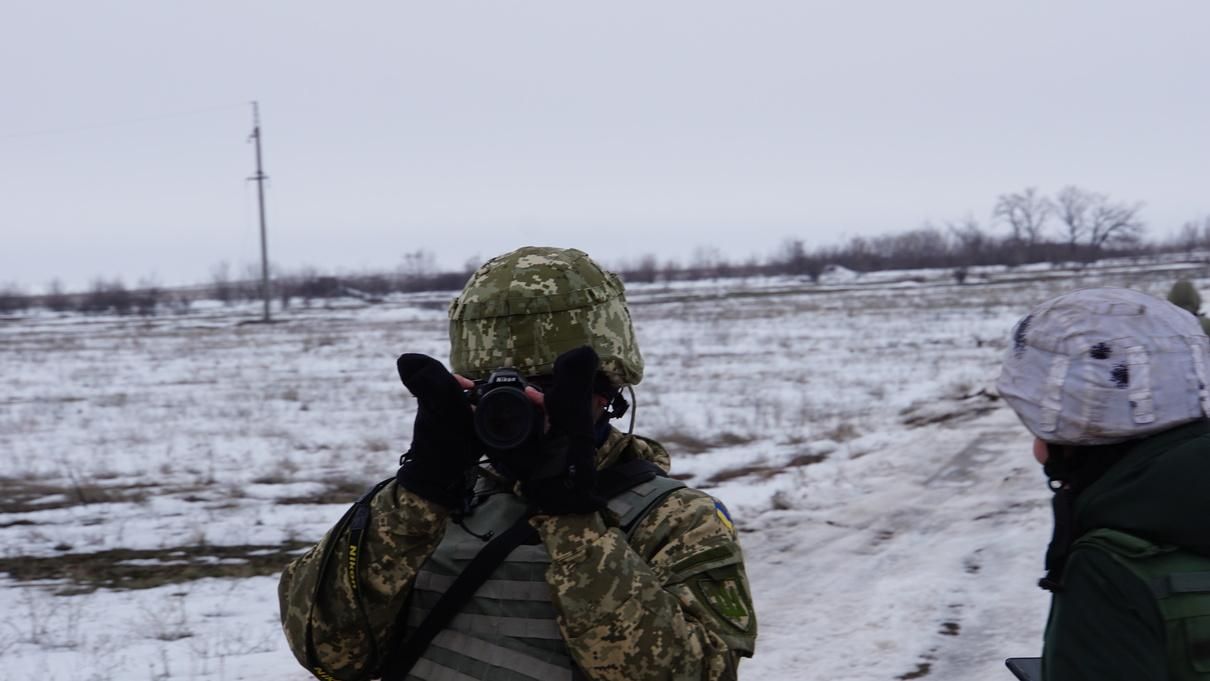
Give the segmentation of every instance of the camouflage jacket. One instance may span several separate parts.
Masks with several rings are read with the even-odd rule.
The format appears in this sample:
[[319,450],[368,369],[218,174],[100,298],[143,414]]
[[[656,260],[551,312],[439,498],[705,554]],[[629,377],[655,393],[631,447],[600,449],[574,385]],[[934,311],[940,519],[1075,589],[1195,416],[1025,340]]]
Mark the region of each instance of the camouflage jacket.
[[[559,617],[557,622],[570,654],[587,677],[596,681],[652,679],[735,679],[739,657],[753,654],[757,624],[736,532],[723,505],[703,492],[684,488],[671,493],[636,524],[628,539],[611,522],[610,513],[560,516],[536,516],[531,520],[552,559],[545,573]],[[448,511],[390,483],[371,499],[371,522],[359,551],[360,609],[346,560],[335,560],[325,573],[320,560],[326,546],[335,541],[336,556],[348,555],[349,535],[331,530],[316,547],[288,565],[278,586],[283,627],[294,655],[307,667],[308,644],[323,670],[310,670],[321,678],[367,679],[379,654],[397,638],[414,578],[443,537]],[[599,468],[632,458],[648,459],[667,471],[669,460],[664,448],[652,441],[614,431],[598,451]]]

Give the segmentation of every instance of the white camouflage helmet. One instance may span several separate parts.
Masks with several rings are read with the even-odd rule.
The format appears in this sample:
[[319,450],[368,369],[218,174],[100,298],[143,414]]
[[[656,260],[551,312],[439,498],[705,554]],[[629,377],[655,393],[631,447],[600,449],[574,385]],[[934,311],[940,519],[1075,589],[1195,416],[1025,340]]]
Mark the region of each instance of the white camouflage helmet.
[[1049,443],[1073,445],[1105,445],[1141,437],[1210,415],[1207,388],[1207,355],[1209,342],[1195,316],[1170,303],[1130,289],[1096,288],[1064,294],[1039,305],[1015,325],[997,385],[999,392],[1035,436]]

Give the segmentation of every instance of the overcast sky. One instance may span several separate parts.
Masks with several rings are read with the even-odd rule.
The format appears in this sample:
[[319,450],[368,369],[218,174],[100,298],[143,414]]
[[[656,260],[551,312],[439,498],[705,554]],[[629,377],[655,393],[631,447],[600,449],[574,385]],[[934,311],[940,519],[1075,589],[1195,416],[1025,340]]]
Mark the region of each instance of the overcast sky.
[[684,259],[704,244],[736,257],[770,254],[789,235],[817,244],[972,216],[987,222],[996,195],[1034,185],[1048,193],[1072,183],[1145,204],[1153,234],[1171,234],[1181,222],[1209,213],[1210,4],[1203,0],[980,2],[969,0],[896,2],[504,2],[120,1],[6,2],[0,12],[0,280],[37,289],[56,276],[76,288],[101,275],[172,284],[204,281],[220,260],[238,268],[259,258],[248,100],[260,100],[264,130],[271,260],[287,270],[307,265],[338,271],[396,266],[404,253],[425,248],[450,267],[529,243],[578,246],[609,264],[647,252]]

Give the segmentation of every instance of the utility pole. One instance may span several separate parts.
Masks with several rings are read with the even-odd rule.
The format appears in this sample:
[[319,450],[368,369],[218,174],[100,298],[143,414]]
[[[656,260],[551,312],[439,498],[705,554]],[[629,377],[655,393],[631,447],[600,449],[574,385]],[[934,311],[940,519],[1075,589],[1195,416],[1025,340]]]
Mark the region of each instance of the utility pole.
[[270,323],[270,290],[268,266],[266,220],[264,194],[264,181],[268,177],[263,173],[262,164],[261,131],[259,117],[258,103],[254,100],[252,104],[254,127],[249,139],[255,141],[256,159],[256,173],[249,179],[256,181],[258,193],[259,220],[261,243],[262,276],[263,312],[263,322]]

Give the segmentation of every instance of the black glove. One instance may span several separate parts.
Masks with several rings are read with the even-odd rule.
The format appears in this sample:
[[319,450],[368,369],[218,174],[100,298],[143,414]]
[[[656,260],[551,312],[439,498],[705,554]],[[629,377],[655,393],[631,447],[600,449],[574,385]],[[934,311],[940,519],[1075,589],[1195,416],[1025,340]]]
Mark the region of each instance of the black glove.
[[544,513],[556,515],[596,512],[605,506],[605,500],[596,495],[596,453],[593,411],[593,383],[599,364],[598,354],[590,347],[583,346],[564,353],[556,359],[553,372],[553,385],[544,395],[544,403],[551,427],[540,447],[540,462],[529,479],[522,482],[523,493]]
[[424,498],[452,509],[460,509],[463,505],[471,483],[467,475],[478,459],[477,441],[474,435],[471,410],[461,387],[451,373],[435,359],[422,354],[403,354],[397,361],[397,368],[403,384],[419,401],[410,450],[403,457],[396,478],[400,486]]

